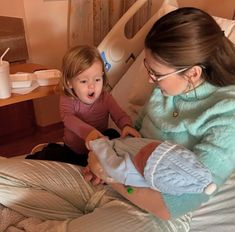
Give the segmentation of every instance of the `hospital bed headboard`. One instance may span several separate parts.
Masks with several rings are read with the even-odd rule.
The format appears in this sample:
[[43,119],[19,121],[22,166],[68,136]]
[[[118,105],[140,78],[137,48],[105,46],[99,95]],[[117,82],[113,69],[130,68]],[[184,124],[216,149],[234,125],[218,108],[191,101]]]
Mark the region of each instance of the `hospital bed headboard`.
[[[134,15],[148,0],[137,0],[133,5],[122,17],[115,25],[100,44],[98,48],[104,61],[107,73],[108,78],[108,82],[111,90],[113,88],[123,75],[132,64],[136,58],[144,48],[144,39],[147,33],[150,29],[154,22],[163,15],[176,8],[178,3],[174,0],[165,0],[160,8],[144,25],[131,39],[127,38],[125,34],[125,27],[128,22]],[[163,6],[167,5],[167,7]]]
[[[139,111],[148,99],[154,87],[153,85],[148,83],[148,74],[143,64],[144,55],[144,39],[154,22],[160,17],[168,12],[176,9],[179,4],[175,1],[169,1],[165,0],[159,10],[155,14],[141,29],[136,35],[135,37],[129,40],[125,37],[124,32],[125,25],[128,20],[141,5],[133,5],[125,15],[120,20],[116,26],[111,30],[107,36],[99,46],[100,51],[104,53],[106,61],[110,66],[107,74],[112,90],[111,92],[114,98],[118,101],[119,105],[135,119]],[[235,44],[235,21],[219,17],[215,17],[215,19],[228,38]],[[111,54],[113,50],[118,52],[123,56],[116,60],[112,59]],[[125,62],[132,53],[135,54],[135,60],[130,61],[127,63]],[[136,2],[140,4],[140,0]],[[142,5],[145,1],[141,1]]]

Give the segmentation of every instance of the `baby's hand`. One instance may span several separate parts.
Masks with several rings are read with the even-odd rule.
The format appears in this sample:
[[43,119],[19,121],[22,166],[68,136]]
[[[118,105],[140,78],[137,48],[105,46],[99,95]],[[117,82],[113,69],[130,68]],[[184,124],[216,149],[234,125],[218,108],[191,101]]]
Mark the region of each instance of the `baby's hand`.
[[104,135],[97,130],[95,129],[91,131],[88,135],[85,140],[85,144],[88,150],[90,150],[90,147],[89,142],[93,140],[95,140],[99,138],[104,137]]
[[130,126],[125,126],[122,131],[121,134],[121,138],[123,138],[129,135],[133,137],[135,137],[140,138],[141,136],[139,132],[134,128]]

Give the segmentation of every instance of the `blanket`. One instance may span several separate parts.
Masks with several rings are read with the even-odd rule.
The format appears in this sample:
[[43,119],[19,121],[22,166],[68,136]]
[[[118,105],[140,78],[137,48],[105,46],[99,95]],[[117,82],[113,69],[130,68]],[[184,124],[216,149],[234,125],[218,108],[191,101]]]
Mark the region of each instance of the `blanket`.
[[57,231],[58,232],[62,232],[66,231],[67,220],[63,221],[49,220],[44,221],[38,218],[30,217],[26,217],[19,213],[15,211],[0,204],[0,232],[36,232],[34,231],[41,232],[53,232]]

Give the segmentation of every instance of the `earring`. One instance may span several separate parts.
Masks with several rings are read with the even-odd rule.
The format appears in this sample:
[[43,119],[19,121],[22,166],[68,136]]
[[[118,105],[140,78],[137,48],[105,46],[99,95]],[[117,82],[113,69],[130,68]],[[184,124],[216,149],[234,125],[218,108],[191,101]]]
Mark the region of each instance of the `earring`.
[[194,94],[196,99],[199,99],[197,95],[196,89],[193,83],[192,83]]
[[191,85],[192,87],[193,85],[190,78],[189,78],[187,82],[186,92],[185,90],[186,97],[188,97],[188,95],[191,89]]
[[186,94],[186,97],[188,97],[190,91],[193,90],[194,91],[194,95],[197,100],[198,98],[197,94],[196,89],[193,82],[192,82],[190,78],[188,80],[187,90],[185,94]]

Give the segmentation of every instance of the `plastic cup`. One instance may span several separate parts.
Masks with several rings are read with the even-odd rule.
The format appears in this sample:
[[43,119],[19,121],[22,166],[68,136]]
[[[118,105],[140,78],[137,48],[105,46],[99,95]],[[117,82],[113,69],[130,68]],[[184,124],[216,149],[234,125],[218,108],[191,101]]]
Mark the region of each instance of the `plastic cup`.
[[1,61],[0,64],[0,99],[2,99],[9,98],[11,95],[11,86],[9,72],[9,62],[5,61]]

